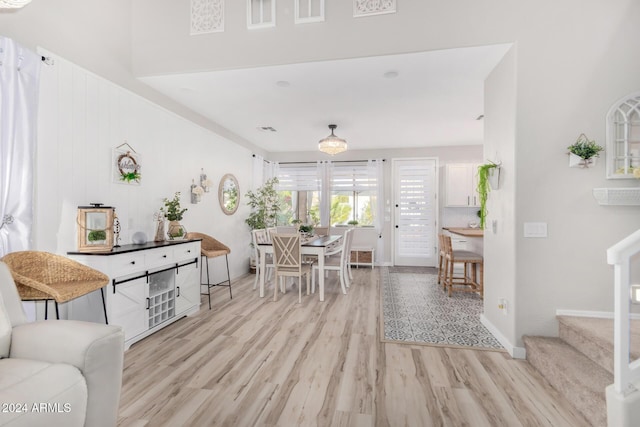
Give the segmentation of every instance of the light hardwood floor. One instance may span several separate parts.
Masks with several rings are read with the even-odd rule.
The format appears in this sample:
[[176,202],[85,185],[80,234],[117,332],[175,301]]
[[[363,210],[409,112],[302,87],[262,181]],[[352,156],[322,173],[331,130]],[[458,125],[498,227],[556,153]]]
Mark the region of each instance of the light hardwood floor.
[[346,296],[342,295],[333,274],[328,277],[325,302],[319,302],[316,296],[303,296],[302,304],[297,304],[298,290],[292,287],[274,303],[270,297],[262,299],[251,289],[254,276],[242,278],[233,284],[234,299],[229,300],[227,288],[213,290],[213,310],[202,309],[198,315],[183,319],[138,343],[126,351],[119,426],[423,426],[587,426],[586,421],[525,361],[511,359],[507,353],[391,343],[382,343],[379,338],[379,270],[361,269],[354,269],[354,283]]

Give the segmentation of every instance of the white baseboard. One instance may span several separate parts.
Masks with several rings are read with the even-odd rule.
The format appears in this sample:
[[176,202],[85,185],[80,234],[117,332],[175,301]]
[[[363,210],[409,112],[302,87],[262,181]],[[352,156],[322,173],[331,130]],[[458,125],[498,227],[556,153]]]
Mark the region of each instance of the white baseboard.
[[[556,316],[571,316],[578,317],[599,318],[614,319],[614,312],[593,311],[571,310],[558,309],[556,312]],[[640,319],[640,314],[636,313],[631,313],[630,316],[631,319]]]
[[488,320],[483,313],[480,317],[481,322],[492,334],[508,352],[513,358],[518,359],[526,359],[526,352],[525,348],[521,347],[516,347]]

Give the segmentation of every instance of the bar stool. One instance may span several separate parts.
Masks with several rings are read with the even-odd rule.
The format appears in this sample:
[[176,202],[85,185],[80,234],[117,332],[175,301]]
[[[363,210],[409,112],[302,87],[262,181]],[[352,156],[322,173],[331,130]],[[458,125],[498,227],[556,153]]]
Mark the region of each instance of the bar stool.
[[[206,258],[207,283],[201,283],[201,286],[207,286],[207,293],[205,294],[201,293],[201,295],[208,295],[209,305],[209,309],[211,309],[210,288],[217,286],[224,286],[229,287],[230,299],[232,299],[232,294],[228,258],[228,254],[231,252],[229,247],[228,247],[214,238],[203,233],[195,232],[189,232],[185,235],[187,239],[201,239],[201,260]],[[214,284],[210,283],[209,268],[209,259],[219,257],[225,255],[227,274],[228,278],[218,283]]]
[[56,318],[59,319],[59,313],[58,304],[67,302],[97,290],[101,291],[105,323],[108,324],[107,312],[105,302],[104,288],[109,282],[108,276],[92,268],[60,255],[39,251],[20,251],[6,254],[1,260],[6,263],[10,270],[22,301],[45,301],[45,321],[48,317],[48,301],[53,300],[55,304]]
[[[442,243],[444,247],[445,256],[444,261],[445,266],[442,280],[443,288],[447,290],[450,297],[454,291],[471,292],[478,292],[481,298],[483,298],[483,259],[482,255],[470,251],[462,250],[453,250],[450,236],[446,235],[441,235]],[[463,264],[463,276],[454,276],[454,263],[459,263]],[[470,275],[467,274],[470,268]]]

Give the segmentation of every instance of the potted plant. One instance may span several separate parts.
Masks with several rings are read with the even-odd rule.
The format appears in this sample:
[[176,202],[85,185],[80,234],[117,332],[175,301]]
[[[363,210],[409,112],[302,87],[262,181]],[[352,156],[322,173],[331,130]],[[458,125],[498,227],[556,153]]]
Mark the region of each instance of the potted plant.
[[187,208],[181,208],[180,201],[180,192],[175,192],[173,199],[164,198],[164,206],[160,208],[160,210],[166,219],[169,220],[168,235],[170,240],[184,238],[187,230],[178,222],[182,220],[184,212],[188,210]]
[[87,240],[93,244],[99,244],[103,243],[106,239],[106,231],[104,230],[93,230],[88,233]]
[[313,230],[313,226],[312,225],[304,224],[299,226],[298,231],[306,235],[310,235],[311,234]]
[[[477,190],[480,202],[480,210],[477,212],[480,219],[479,229],[484,229],[485,227],[487,211],[486,206],[487,198],[491,188],[490,181],[492,176],[499,175],[500,164],[492,162],[478,166],[478,179]],[[498,184],[496,179],[495,187],[497,190]]]
[[302,220],[298,219],[293,219],[292,221],[291,219],[291,224],[296,227],[296,230],[299,231],[300,227],[303,222]]
[[[280,200],[275,187],[278,182],[277,176],[268,180],[260,187],[253,191],[247,191],[246,196],[249,200],[247,204],[251,207],[251,212],[245,222],[251,230],[260,229],[265,229],[276,225],[277,216],[280,210]],[[253,255],[250,258],[250,270],[255,273],[256,260]]]
[[581,134],[576,141],[576,142],[568,147],[569,153],[569,163],[570,167],[581,167],[583,168],[595,165],[595,161],[599,154],[604,148],[600,146],[593,140],[588,139],[585,134]]
[[347,222],[348,225],[352,227],[352,228],[357,226],[360,223],[356,220],[351,220]]
[[279,198],[274,186],[278,183],[278,179],[274,177],[268,180],[260,187],[253,191],[247,191],[246,196],[249,200],[247,204],[251,207],[251,212],[249,216],[245,221],[251,230],[258,229],[264,229],[275,226],[278,213],[280,209]]

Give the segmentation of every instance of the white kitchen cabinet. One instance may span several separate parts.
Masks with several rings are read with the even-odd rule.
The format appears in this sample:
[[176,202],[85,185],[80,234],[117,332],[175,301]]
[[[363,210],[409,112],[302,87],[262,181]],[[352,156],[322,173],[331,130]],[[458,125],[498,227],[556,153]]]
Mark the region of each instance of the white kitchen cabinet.
[[[94,252],[90,253],[74,252],[67,253],[71,258],[109,275],[109,282],[105,290],[105,302],[109,324],[122,326],[125,334],[125,349],[134,343],[179,319],[184,316],[196,313],[200,305],[200,239],[157,243],[151,242],[141,245],[125,245],[104,253]],[[70,302],[71,306],[67,316],[71,319],[105,323],[104,314],[99,292]]]
[[445,165],[445,205],[448,207],[479,207],[480,202],[477,191],[478,167],[481,164],[475,163],[454,163]]

